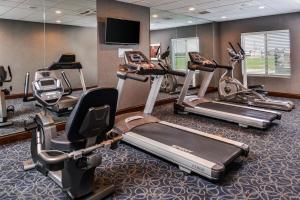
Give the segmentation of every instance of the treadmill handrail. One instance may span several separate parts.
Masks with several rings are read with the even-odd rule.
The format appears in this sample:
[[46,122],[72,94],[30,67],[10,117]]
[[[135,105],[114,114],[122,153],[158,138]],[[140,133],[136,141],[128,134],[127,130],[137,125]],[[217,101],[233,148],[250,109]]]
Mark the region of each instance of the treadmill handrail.
[[129,79],[141,82],[147,82],[149,78],[147,77],[135,75],[133,75],[127,72],[117,72],[117,77],[124,80]]
[[67,77],[67,76],[63,70],[61,73],[61,74],[63,78],[65,83],[66,83],[67,87],[68,88],[64,91],[68,91],[64,93],[63,96],[68,96],[72,94],[73,90],[73,89],[70,82]]
[[29,102],[37,100],[33,97],[29,97],[29,86],[30,74],[28,71],[25,76],[24,89],[24,93],[23,102]]
[[11,82],[12,80],[12,74],[10,66],[9,65],[7,66],[9,78],[3,81],[6,82]]

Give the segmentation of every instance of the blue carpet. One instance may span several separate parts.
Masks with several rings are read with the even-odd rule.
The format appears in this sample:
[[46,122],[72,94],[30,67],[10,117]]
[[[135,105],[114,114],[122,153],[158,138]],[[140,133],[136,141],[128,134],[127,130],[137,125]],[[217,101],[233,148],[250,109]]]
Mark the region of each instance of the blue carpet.
[[[189,175],[179,170],[177,166],[122,143],[117,150],[99,150],[98,154],[103,156],[103,164],[97,168],[97,180],[114,183],[117,188],[116,193],[109,198],[114,199],[170,199],[174,200],[191,199],[278,199],[299,199],[300,189],[300,101],[295,101],[297,109],[290,113],[284,113],[283,118],[266,131],[255,129],[245,129],[231,123],[192,115],[184,116],[174,116],[172,110],[172,105],[161,106],[155,109],[155,115],[164,120],[197,129],[206,132],[249,144],[251,151],[249,157],[235,162],[221,181],[214,183],[194,174]],[[0,199],[68,199],[66,194],[48,178],[34,170],[26,172],[23,171],[21,161],[30,158],[30,141],[26,141],[0,147]]]

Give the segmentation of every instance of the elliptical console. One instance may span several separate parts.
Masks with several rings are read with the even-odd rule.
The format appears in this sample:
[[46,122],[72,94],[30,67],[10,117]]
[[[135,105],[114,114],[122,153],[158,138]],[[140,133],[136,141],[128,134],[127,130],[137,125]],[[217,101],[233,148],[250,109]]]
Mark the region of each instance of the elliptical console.
[[64,94],[64,89],[60,80],[56,78],[55,73],[50,71],[46,71],[42,70],[44,71],[37,71],[35,75],[35,79],[32,83],[33,89],[33,95],[37,100],[39,103],[46,107],[52,106],[56,104],[57,104]]

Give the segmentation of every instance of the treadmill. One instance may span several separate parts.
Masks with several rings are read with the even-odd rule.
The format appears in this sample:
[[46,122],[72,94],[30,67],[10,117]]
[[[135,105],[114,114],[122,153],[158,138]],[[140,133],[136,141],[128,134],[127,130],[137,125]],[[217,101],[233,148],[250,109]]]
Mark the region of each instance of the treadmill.
[[[189,55],[191,61],[188,62],[188,73],[184,85],[182,89],[179,97],[177,101],[174,105],[174,112],[178,114],[186,114],[191,113],[206,116],[223,120],[231,122],[238,123],[242,127],[254,127],[262,129],[266,129],[271,125],[274,120],[281,120],[281,114],[280,112],[251,107],[223,102],[214,101],[210,99],[204,97],[215,71],[217,68],[226,69],[231,68],[231,66],[223,66],[202,57],[199,52],[190,52]],[[194,75],[197,70],[205,73],[198,95],[194,96],[187,96],[188,87],[192,80]]]
[[115,131],[119,132],[123,134],[123,141],[166,160],[178,165],[181,170],[189,173],[193,172],[213,180],[217,180],[221,178],[228,165],[237,158],[241,156],[247,156],[249,151],[248,145],[238,142],[220,137],[182,126],[159,120],[158,118],[151,116],[159,91],[164,75],[169,74],[183,77],[185,73],[169,70],[162,66],[151,63],[142,52],[136,51],[125,52],[125,58],[126,64],[120,66],[117,74],[119,81],[118,80],[119,102],[122,94],[125,82],[127,79],[143,82],[148,82],[148,76],[152,76],[152,86],[145,107],[144,112],[137,112],[120,115],[116,117],[116,124]]

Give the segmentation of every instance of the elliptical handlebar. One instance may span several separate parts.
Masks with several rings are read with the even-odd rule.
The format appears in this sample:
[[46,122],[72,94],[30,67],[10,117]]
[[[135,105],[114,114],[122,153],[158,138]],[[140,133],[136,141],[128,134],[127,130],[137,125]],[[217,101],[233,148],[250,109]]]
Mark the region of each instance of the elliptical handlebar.
[[235,54],[239,54],[238,53],[231,42],[229,42],[229,44],[231,48],[235,53]]
[[163,60],[167,58],[168,56],[169,58],[170,52],[169,48],[170,48],[169,46],[165,52],[161,54],[160,58]]
[[239,44],[241,43],[237,43],[237,44],[240,49],[242,55],[245,56],[245,52],[241,45]]
[[238,46],[240,50],[239,52],[236,50],[231,42],[229,42],[230,48],[228,48],[228,53],[232,60],[233,61],[237,61],[239,62],[245,59],[245,52],[239,43],[237,43]]

